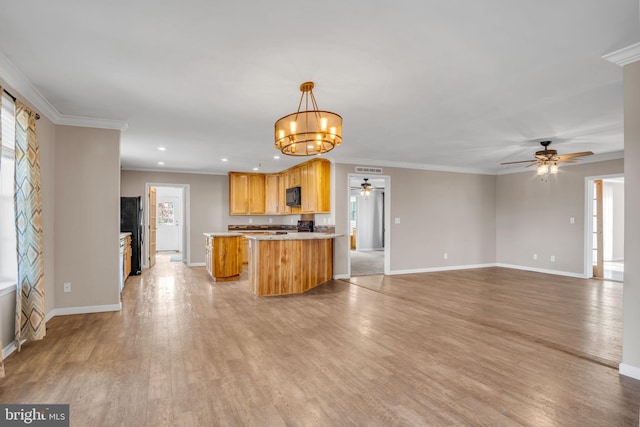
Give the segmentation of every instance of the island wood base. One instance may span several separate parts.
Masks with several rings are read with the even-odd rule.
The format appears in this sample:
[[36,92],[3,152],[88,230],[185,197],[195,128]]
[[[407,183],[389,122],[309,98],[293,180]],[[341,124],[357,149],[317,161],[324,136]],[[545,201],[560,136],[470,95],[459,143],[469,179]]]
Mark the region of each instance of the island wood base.
[[208,273],[212,276],[215,281],[220,282],[238,280],[242,271],[242,235],[226,235],[222,233],[218,235],[210,233],[204,233],[207,239],[206,246],[206,265]]
[[252,292],[259,296],[267,296],[303,293],[331,279],[333,275],[333,238],[325,239],[291,240],[249,240],[249,281]]

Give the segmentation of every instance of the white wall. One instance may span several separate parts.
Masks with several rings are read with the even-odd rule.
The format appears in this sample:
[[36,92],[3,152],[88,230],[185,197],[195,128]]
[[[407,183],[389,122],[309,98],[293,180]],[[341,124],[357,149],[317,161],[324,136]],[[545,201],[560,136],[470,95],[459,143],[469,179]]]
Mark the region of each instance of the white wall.
[[366,251],[383,249],[383,221],[384,217],[383,213],[383,192],[379,190],[371,190],[370,196],[364,197],[357,190],[356,201],[357,208],[356,219],[356,249]]

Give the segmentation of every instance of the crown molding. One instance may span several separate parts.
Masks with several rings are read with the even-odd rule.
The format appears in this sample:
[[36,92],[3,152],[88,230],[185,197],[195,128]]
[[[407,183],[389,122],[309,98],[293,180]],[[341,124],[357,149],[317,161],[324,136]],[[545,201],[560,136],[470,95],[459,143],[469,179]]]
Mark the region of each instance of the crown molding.
[[335,159],[336,163],[345,164],[351,164],[361,166],[374,166],[393,167],[409,169],[427,170],[445,172],[464,173],[471,174],[494,175],[497,173],[494,169],[472,168],[466,168],[442,165],[424,164],[405,162],[401,162],[381,160],[358,158],[342,158],[340,159]]
[[38,90],[18,68],[0,51],[0,79],[4,80],[6,84],[19,93],[24,100],[28,102],[41,114],[45,116],[52,122],[57,125],[64,125],[118,130],[123,131],[128,128],[128,123],[123,120],[118,120],[62,115],[57,110]]
[[640,42],[634,44],[610,53],[603,55],[602,58],[612,63],[622,67],[624,66],[640,60]]

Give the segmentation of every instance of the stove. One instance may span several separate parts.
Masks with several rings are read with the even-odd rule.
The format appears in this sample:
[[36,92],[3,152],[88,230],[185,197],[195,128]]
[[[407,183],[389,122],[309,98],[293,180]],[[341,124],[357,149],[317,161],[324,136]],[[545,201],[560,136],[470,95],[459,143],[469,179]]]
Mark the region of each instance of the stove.
[[313,232],[314,230],[314,221],[306,220],[299,220],[297,224],[297,231],[300,232]]

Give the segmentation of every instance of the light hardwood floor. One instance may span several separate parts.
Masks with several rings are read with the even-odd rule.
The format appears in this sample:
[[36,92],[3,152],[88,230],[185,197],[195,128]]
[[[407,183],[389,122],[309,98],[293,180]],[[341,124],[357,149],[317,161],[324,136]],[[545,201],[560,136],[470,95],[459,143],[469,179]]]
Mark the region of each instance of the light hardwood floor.
[[122,312],[56,317],[49,322],[45,340],[28,344],[5,360],[7,377],[0,381],[0,403],[70,403],[72,426],[247,425],[267,426],[288,425],[421,425],[638,426],[639,383],[617,374],[620,357],[622,284],[575,279],[497,268],[388,277],[376,276],[354,278],[351,283],[333,280],[303,295],[256,298],[249,290],[245,272],[238,282],[213,283],[203,267],[189,268],[162,255],[154,268],[126,281]]

